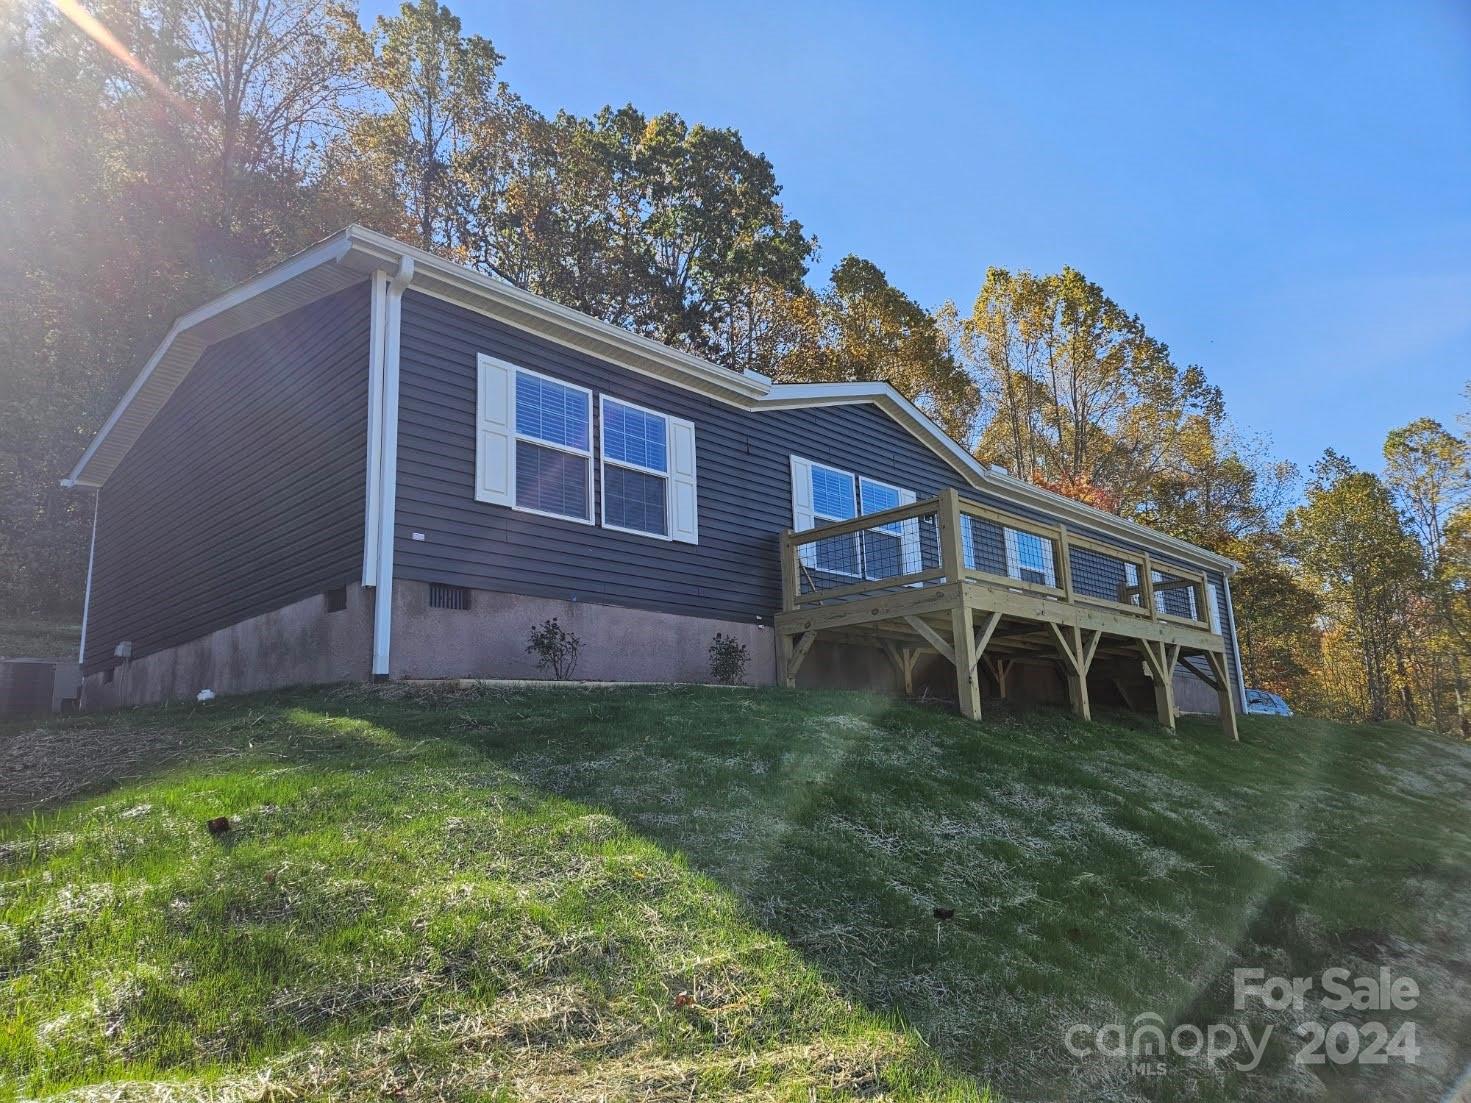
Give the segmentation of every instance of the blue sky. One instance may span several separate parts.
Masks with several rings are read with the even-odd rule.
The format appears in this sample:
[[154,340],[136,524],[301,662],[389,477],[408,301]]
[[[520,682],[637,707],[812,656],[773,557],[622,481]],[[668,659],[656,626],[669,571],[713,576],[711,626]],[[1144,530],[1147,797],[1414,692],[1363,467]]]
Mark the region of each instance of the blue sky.
[[1201,363],[1243,427],[1269,434],[1277,452],[1305,466],[1331,445],[1365,466],[1377,466],[1385,431],[1423,413],[1452,422],[1471,374],[1471,2],[1369,5],[806,4],[450,3],[471,31],[489,36],[507,58],[502,75],[535,107],[589,112],[610,101],[734,128],[774,162],[788,210],[821,238],[824,270],[850,251],[869,258],[929,308],[949,298],[969,308],[989,264],[1045,271],[1077,266],[1171,346],[1177,361]]

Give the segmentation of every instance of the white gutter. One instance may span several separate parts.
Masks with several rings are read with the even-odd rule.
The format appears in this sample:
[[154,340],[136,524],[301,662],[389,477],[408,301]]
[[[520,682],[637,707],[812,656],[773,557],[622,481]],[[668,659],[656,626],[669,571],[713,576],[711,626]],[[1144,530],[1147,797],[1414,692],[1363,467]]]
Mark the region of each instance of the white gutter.
[[79,665],[84,661],[85,655],[92,583],[95,558],[96,537],[100,510],[100,488],[94,493],[94,515],[91,532],[86,585],[84,593],[84,605],[81,626],[81,637],[79,645],[78,659]]
[[378,576],[382,465],[383,395],[384,364],[386,355],[386,311],[389,276],[385,271],[375,271],[370,282],[369,378],[367,440],[365,522],[362,585],[368,588],[376,584]]
[[405,255],[400,259],[397,271],[387,283],[385,309],[385,346],[383,362],[381,468],[379,492],[379,522],[375,596],[372,673],[375,678],[389,677],[392,621],[397,449],[399,402],[400,337],[403,292],[414,278],[415,262],[413,257]]
[[1240,692],[1239,707],[1241,712],[1246,712],[1246,689],[1244,679],[1244,673],[1239,646],[1239,624],[1231,593],[1229,572],[1223,572],[1224,591],[1232,628],[1231,640],[1235,664],[1237,686]]

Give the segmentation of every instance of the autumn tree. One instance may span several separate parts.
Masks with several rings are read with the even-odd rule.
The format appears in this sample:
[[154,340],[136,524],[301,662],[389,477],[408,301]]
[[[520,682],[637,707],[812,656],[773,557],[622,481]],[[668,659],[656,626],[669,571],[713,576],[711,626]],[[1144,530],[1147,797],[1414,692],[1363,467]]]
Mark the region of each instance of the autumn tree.
[[1305,502],[1288,513],[1285,529],[1292,553],[1331,617],[1340,626],[1357,657],[1358,678],[1369,719],[1382,720],[1389,717],[1392,683],[1396,675],[1403,677],[1406,626],[1401,613],[1420,576],[1420,552],[1397,510],[1390,488],[1376,475],[1356,469],[1348,460],[1329,450],[1314,467]]
[[1165,345],[1148,334],[1143,325],[1074,268],[1043,276],[991,267],[970,315],[959,323],[956,347],[978,383],[991,415],[976,445],[979,458],[1007,466],[1014,474],[1106,508],[1129,513],[1146,498],[1153,483],[1178,457],[1182,439],[1196,419],[1218,420],[1222,409],[1222,397],[1197,366],[1178,368]]
[[798,319],[794,345],[777,367],[776,377],[783,381],[836,381],[879,380],[890,383],[958,441],[970,440],[981,408],[977,387],[952,352],[937,318],[889,282],[884,272],[868,260],[850,255],[833,268],[827,286],[791,305]]

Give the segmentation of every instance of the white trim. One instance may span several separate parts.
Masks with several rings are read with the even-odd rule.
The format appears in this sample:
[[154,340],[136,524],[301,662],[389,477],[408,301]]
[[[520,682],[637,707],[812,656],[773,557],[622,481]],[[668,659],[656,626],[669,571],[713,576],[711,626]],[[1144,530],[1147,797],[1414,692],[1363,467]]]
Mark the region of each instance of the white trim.
[[365,527],[362,582],[365,587],[376,586],[378,576],[383,440],[383,391],[384,363],[386,356],[386,316],[389,275],[379,270],[373,274],[370,286],[369,374]]
[[587,512],[585,517],[577,517],[520,505],[516,492],[514,459],[511,467],[512,485],[511,508],[519,512],[592,526],[596,526],[594,445],[597,439],[598,427],[594,418],[594,392],[590,389],[563,379],[517,365],[512,365],[516,373],[525,374],[581,393],[587,397],[587,423],[589,443],[586,451],[522,433],[519,429],[518,418],[517,391],[514,375],[512,381],[510,420],[513,450],[520,441],[585,459]]
[[86,646],[90,606],[90,595],[92,587],[98,519],[100,511],[100,488],[94,493],[94,514],[91,532],[86,583],[84,594],[84,604],[81,623],[81,636],[79,644],[78,661],[79,665],[85,661]]
[[375,591],[372,674],[386,678],[390,673],[392,629],[398,426],[399,418],[402,294],[414,275],[414,261],[406,256],[386,288],[383,424],[377,585]]
[[[672,481],[668,470],[672,443],[670,437],[671,431],[669,415],[601,392],[598,396],[598,478],[602,491],[599,515],[600,526],[608,530],[672,543]],[[606,470],[609,463],[627,470],[663,479],[664,486],[666,534],[633,529],[610,523],[607,519],[607,493]],[[628,461],[608,459],[605,435],[607,426],[606,407],[609,402],[658,418],[664,423],[666,455],[666,470],[661,471]]]

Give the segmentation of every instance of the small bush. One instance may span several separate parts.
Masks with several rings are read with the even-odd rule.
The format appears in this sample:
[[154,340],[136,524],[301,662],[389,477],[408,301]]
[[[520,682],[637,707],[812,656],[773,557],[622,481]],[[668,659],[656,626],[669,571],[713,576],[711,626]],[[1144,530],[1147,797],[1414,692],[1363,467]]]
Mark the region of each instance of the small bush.
[[734,637],[717,632],[709,648],[709,667],[712,680],[720,684],[731,685],[743,682],[749,660],[748,648]]
[[581,644],[579,637],[563,628],[555,617],[539,625],[534,625],[531,630],[526,652],[537,656],[537,667],[542,670],[551,669],[555,678],[559,680],[570,678],[576,668]]

